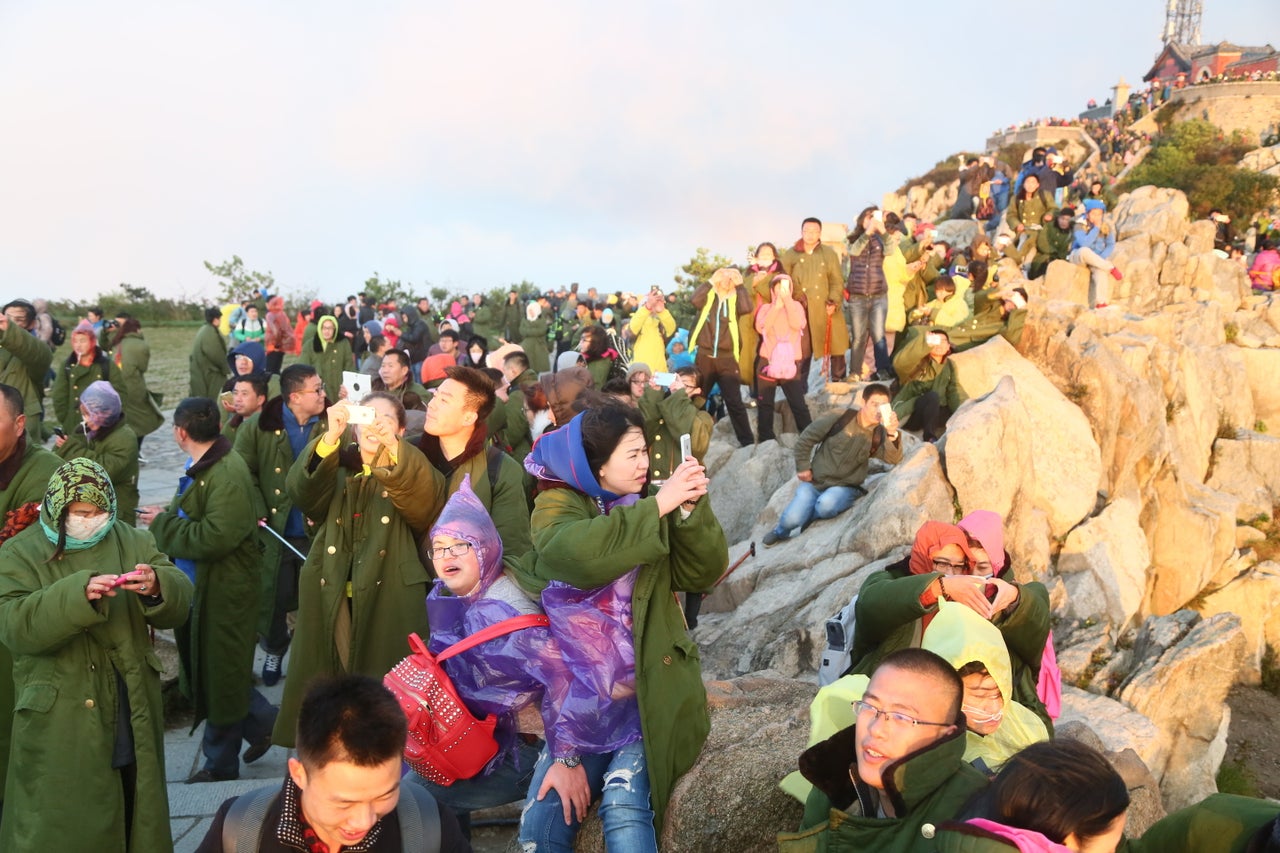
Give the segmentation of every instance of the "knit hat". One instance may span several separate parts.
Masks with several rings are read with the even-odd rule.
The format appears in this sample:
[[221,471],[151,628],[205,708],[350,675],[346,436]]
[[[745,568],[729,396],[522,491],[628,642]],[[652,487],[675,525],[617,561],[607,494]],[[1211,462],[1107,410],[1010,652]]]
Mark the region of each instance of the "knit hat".
[[625,377],[629,380],[637,374],[642,372],[651,376],[653,372],[646,363],[633,361],[629,366]]
[[1083,206],[1086,212],[1086,213],[1096,209],[1106,211],[1106,206],[1103,201],[1096,199],[1084,199]]
[[382,335],[383,330],[382,323],[377,320],[371,320],[363,323],[363,328],[372,336]]

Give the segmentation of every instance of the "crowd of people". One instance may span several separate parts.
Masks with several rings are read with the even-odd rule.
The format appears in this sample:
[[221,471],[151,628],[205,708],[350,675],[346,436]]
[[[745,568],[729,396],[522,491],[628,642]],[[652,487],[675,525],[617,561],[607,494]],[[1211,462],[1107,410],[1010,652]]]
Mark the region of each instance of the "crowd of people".
[[[694,629],[702,600],[728,567],[727,541],[707,499],[706,455],[716,419],[727,418],[736,442],[747,447],[794,429],[795,493],[763,543],[773,547],[856,504],[872,466],[902,460],[904,430],[935,441],[964,397],[950,355],[1000,335],[1017,345],[1027,316],[1027,291],[1000,285],[995,266],[1004,257],[1037,276],[1055,259],[1089,266],[1097,307],[1106,307],[1114,237],[1105,182],[1080,187],[1056,152],[1038,148],[1019,170],[983,157],[967,163],[959,218],[988,220],[968,245],[947,245],[930,223],[870,206],[859,213],[842,251],[821,241],[822,222],[806,218],[790,246],[759,242],[745,268],[719,268],[687,295],[604,293],[575,286],[539,294],[378,305],[361,295],[287,315],[282,299],[257,292],[232,309],[209,308],[191,343],[189,395],[173,410],[171,439],[187,458],[168,503],[139,505],[141,443],[165,421],[145,378],[151,352],[136,318],[92,311],[71,330],[65,359],[33,303],[13,299],[0,316],[0,664],[0,848],[169,850],[158,670],[149,629],[173,629],[205,761],[188,783],[230,780],[277,745],[297,750],[284,783],[225,803],[201,850],[220,850],[228,833],[320,843],[327,849],[392,849],[423,832],[466,850],[471,811],[523,800],[519,839],[527,850],[569,851],[588,809],[597,802],[609,850],[656,851],[673,789],[698,756],[710,730]],[[1016,581],[997,514],[977,511],[956,524],[926,521],[906,558],[867,579],[855,604],[848,674],[818,692],[813,745],[799,760],[805,825],[781,849],[962,849],[971,837],[999,845],[1030,832],[1070,849],[1114,850],[1127,802],[1102,758],[1050,739],[1058,704],[1046,588]],[[437,654],[468,712],[493,721],[494,754],[465,779],[400,771],[400,758],[415,735],[382,680],[409,653],[412,634]],[[1158,826],[1168,839],[1207,814],[1231,814],[1243,838],[1272,832],[1276,810],[1226,798]],[[1046,791],[1074,784],[1099,796],[1078,812],[1042,814],[1026,777],[1042,767]],[[824,383],[862,383],[849,409],[812,415],[805,394]],[[63,790],[93,790],[98,809],[72,818]],[[285,682],[279,708],[256,688]],[[1093,769],[1053,777],[1060,765]]]

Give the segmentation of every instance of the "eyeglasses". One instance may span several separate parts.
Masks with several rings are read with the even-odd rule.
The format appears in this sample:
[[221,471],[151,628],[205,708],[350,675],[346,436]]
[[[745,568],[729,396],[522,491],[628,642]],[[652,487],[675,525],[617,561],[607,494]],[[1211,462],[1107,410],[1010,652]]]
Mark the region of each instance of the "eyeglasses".
[[433,561],[444,559],[446,556],[451,557],[459,557],[466,553],[467,550],[473,547],[471,543],[463,541],[447,547],[430,549],[430,556]]
[[882,710],[864,701],[858,700],[851,703],[855,713],[859,718],[865,715],[871,715],[873,719],[881,720],[892,727],[899,728],[909,726],[913,727],[918,726],[947,727],[954,724],[922,721],[902,713]]
[[967,571],[969,567],[967,562],[956,563],[945,559],[935,558],[932,562],[934,570],[946,573],[963,573]]

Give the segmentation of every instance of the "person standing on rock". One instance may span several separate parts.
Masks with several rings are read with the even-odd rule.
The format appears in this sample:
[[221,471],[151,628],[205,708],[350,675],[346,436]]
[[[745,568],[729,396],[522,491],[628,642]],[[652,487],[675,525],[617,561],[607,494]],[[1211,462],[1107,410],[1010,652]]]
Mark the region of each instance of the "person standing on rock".
[[901,440],[897,416],[888,408],[890,400],[888,388],[880,384],[868,384],[862,391],[861,408],[826,414],[813,421],[798,437],[794,450],[798,482],[794,496],[780,515],[777,525],[764,536],[763,545],[770,547],[788,538],[797,530],[802,530],[816,518],[823,519],[831,518],[847,510],[864,491],[861,487],[867,476],[870,460],[874,455],[889,464],[896,464],[902,460]]
[[963,684],[955,669],[937,654],[921,649],[903,649],[886,658],[868,684],[862,698],[854,703],[855,723],[802,753],[798,761],[801,773],[814,787],[807,800],[799,832],[778,834],[779,853],[823,849],[934,853],[934,826],[957,816],[964,804],[988,785],[986,776],[963,759],[966,746],[965,720],[962,712]]
[[[885,259],[898,253],[898,232],[887,233],[882,211],[873,206],[865,209],[860,213],[853,232],[848,235],[849,248],[848,297],[846,308],[851,337],[849,373],[856,379],[889,380],[892,376],[885,336],[885,325],[888,309],[888,285],[885,272]],[[874,374],[863,377],[863,366],[868,340],[872,343],[874,354]]]
[[689,339],[697,348],[695,363],[705,387],[709,389],[718,384],[737,440],[742,447],[752,446],[755,440],[740,391],[742,378],[739,368],[741,346],[740,317],[749,317],[752,311],[751,297],[744,286],[741,274],[735,269],[725,267],[714,272],[709,281],[698,285],[690,299],[699,313]]
[[[840,307],[843,300],[843,284],[840,260],[835,249],[821,242],[822,224],[815,216],[803,220],[801,238],[781,256],[784,270],[795,284],[795,292],[805,298],[808,314],[807,332],[813,361],[819,361],[829,381],[844,381],[847,370],[844,352],[849,344],[849,333]],[[803,375],[807,385],[812,363],[804,362]]]
[[1110,296],[1110,284],[1108,277],[1120,281],[1123,277],[1121,271],[1109,260],[1115,248],[1115,233],[1110,223],[1104,222],[1105,207],[1101,201],[1089,199],[1083,203],[1086,214],[1085,222],[1075,230],[1070,259],[1072,263],[1083,264],[1090,268],[1093,293],[1093,303],[1096,308],[1108,307]]

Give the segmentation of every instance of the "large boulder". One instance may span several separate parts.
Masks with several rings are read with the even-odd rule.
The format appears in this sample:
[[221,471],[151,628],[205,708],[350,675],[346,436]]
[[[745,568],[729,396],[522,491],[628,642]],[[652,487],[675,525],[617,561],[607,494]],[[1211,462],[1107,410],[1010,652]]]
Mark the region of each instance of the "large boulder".
[[1244,638],[1245,649],[1241,657],[1238,680],[1257,685],[1261,679],[1261,662],[1268,646],[1280,652],[1280,564],[1266,560],[1220,588],[1206,595],[1198,609],[1205,617],[1223,613],[1233,614],[1239,618]]
[[1134,190],[1119,201],[1112,215],[1117,229],[1117,239],[1123,240],[1135,234],[1145,234],[1154,242],[1173,243],[1182,242],[1187,233],[1189,225],[1189,204],[1185,194],[1179,190],[1145,186]]
[[1157,821],[1167,816],[1161,800],[1158,782],[1143,761],[1133,749],[1127,748],[1117,751],[1110,751],[1095,732],[1084,723],[1074,721],[1055,726],[1055,738],[1080,742],[1103,754],[1125,782],[1130,798],[1130,805],[1126,815],[1125,835],[1130,838],[1139,838]]
[[1205,484],[1210,488],[1232,495],[1240,501],[1240,518],[1249,519],[1259,515],[1271,516],[1273,507],[1280,501],[1280,438],[1244,429],[1234,431],[1234,438],[1218,438],[1213,444],[1213,469]]
[[1149,606],[1145,612],[1158,615],[1169,614],[1183,607],[1201,592],[1234,550],[1238,499],[1178,477],[1172,468],[1165,468],[1156,479],[1143,514],[1144,524],[1151,545],[1152,575],[1149,585]]
[[1132,748],[1148,767],[1164,766],[1169,746],[1168,739],[1148,717],[1116,699],[1086,691],[1064,683],[1062,695],[1062,714],[1055,723],[1055,729],[1073,723],[1084,724],[1098,736],[1108,751],[1118,751]]
[[[988,394],[1007,378],[1010,386],[987,401],[977,401],[970,406],[989,405],[1007,413],[1012,424],[1025,415],[1026,433],[1006,435],[1007,440],[1021,442],[1026,449],[1027,469],[1017,470],[1000,461],[1002,454],[1020,452],[1012,447],[1001,446],[987,440],[983,458],[1004,476],[1020,477],[1030,498],[1028,509],[1033,507],[1044,512],[1052,536],[1063,536],[1093,510],[1102,473],[1101,456],[1089,422],[1078,406],[1071,402],[1032,364],[999,336],[980,346],[953,356],[959,381],[966,395],[973,397]],[[980,452],[983,435],[960,436],[962,430],[949,428],[945,440],[948,477],[958,488],[962,512],[988,507],[986,498],[960,483],[983,463],[964,460],[968,454]],[[952,466],[959,466],[952,475]]]
[[795,467],[791,450],[775,441],[767,441],[756,446],[736,448],[728,459],[718,466],[708,489],[712,509],[721,525],[729,542],[735,542],[747,536],[772,496],[790,480],[794,479]]
[[1280,430],[1280,382],[1275,381],[1280,374],[1280,349],[1241,349],[1240,351],[1246,371],[1248,385],[1257,420],[1261,421],[1266,427]]
[[1069,301],[1086,306],[1091,305],[1090,296],[1090,274],[1088,268],[1081,264],[1074,264],[1067,261],[1055,260],[1049,264],[1044,277],[1041,292],[1045,299]]
[[[807,677],[816,672],[824,642],[824,622],[850,601],[868,574],[901,557],[923,521],[952,517],[954,494],[945,480],[935,445],[924,444],[872,484],[868,495],[858,500],[847,512],[831,520],[816,521],[802,533],[769,549],[761,548],[705,600],[695,637],[702,650],[704,672],[724,678],[769,668],[786,677]],[[794,485],[777,491],[762,514],[752,539],[759,544],[794,492]],[[746,542],[730,547],[731,559],[746,551]]]
[[1150,564],[1150,550],[1139,520],[1140,504],[1137,495],[1127,495],[1115,500],[1102,511],[1070,532],[1059,556],[1057,566],[1065,581],[1068,595],[1067,615],[1082,619],[1101,617],[1122,632],[1140,610],[1145,596],[1147,571]]
[[[1169,752],[1164,762],[1146,762],[1160,780],[1165,804],[1171,811],[1198,801],[1216,791],[1215,777],[1225,751],[1225,732],[1230,713],[1225,702],[1246,644],[1239,617],[1224,613],[1205,619],[1175,614],[1167,617],[1152,617],[1143,628],[1134,649],[1135,671],[1119,692],[1119,699],[1145,716],[1169,738]],[[1189,625],[1191,629],[1173,643],[1168,643]]]

